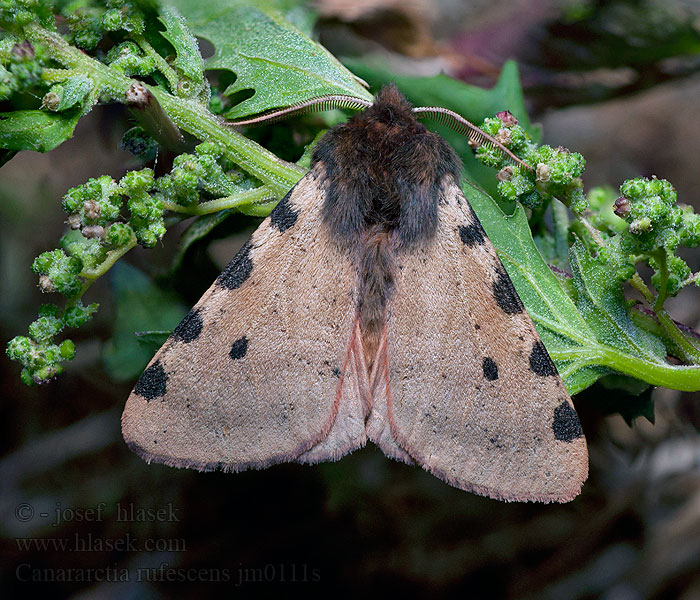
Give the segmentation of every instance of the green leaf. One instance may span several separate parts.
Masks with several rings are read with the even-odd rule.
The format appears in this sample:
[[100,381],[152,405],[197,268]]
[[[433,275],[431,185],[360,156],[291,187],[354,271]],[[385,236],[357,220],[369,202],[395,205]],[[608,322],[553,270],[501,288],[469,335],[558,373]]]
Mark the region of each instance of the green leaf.
[[159,330],[135,332],[135,339],[139,344],[148,350],[150,356],[152,356],[165,342],[172,333],[172,329],[167,330]]
[[627,401],[617,403],[616,410],[623,418],[630,428],[638,417],[645,417],[651,424],[655,424],[654,402],[651,394],[652,390],[651,387],[638,397],[628,396],[624,399]]
[[211,42],[215,48],[215,54],[206,61],[206,69],[223,69],[236,74],[236,80],[224,92],[229,96],[245,90],[254,90],[254,94],[232,108],[227,114],[227,118],[237,118],[329,94],[346,94],[371,100],[371,96],[342,64],[324,48],[283,18],[270,2],[251,2],[243,0],[172,0],[173,4],[180,10],[194,34]]
[[574,277],[573,281],[576,291],[576,304],[579,311],[594,331],[599,341],[609,346],[625,351],[630,351],[639,356],[651,361],[663,362],[666,352],[663,342],[640,328],[633,322],[620,285],[605,267],[592,257],[581,241],[577,240],[569,250],[570,262]]
[[80,116],[79,111],[74,111],[59,113],[36,110],[21,110],[4,113],[0,113],[0,148],[13,151],[28,150],[47,152],[53,149],[71,137]]
[[55,110],[58,112],[64,111],[78,104],[82,103],[86,96],[92,89],[92,84],[88,78],[82,75],[67,78],[63,84],[63,93],[60,101]]
[[616,374],[611,374],[603,377],[599,380],[600,386],[589,392],[584,392],[583,397],[586,403],[597,409],[603,414],[620,414],[630,427],[638,417],[643,417],[653,424],[655,420],[654,409],[654,403],[652,395],[653,387],[636,379]]
[[176,55],[172,65],[178,73],[198,87],[193,89],[189,95],[194,95],[198,92],[203,80],[204,63],[199,51],[198,43],[187,27],[185,20],[172,8],[164,7],[161,12],[160,21],[165,25],[166,30],[160,34],[174,47]]
[[[504,64],[497,83],[490,90],[469,85],[442,74],[429,77],[419,77],[396,74],[386,69],[382,60],[378,58],[361,60],[353,59],[344,59],[345,63],[351,70],[369,83],[373,88],[377,88],[389,82],[394,82],[405,96],[416,106],[437,106],[450,109],[478,126],[486,117],[493,117],[499,111],[508,110],[518,119],[518,123],[537,141],[541,138],[541,130],[531,124],[526,110],[517,65],[514,61],[508,61]],[[475,159],[465,137],[448,128],[425,119],[426,125],[444,137],[458,153],[464,164],[465,174],[473,181],[477,182],[494,197],[498,197],[496,190],[497,183],[492,169],[484,166]]]
[[602,376],[614,372],[630,376],[648,383],[686,391],[700,390],[700,367],[677,367],[664,361],[665,352],[661,340],[641,330],[632,322],[625,304],[620,298],[619,286],[587,252],[579,242],[571,251],[576,302],[567,294],[563,285],[543,260],[534,243],[523,208],[519,205],[511,216],[505,215],[493,199],[471,184],[466,184],[463,189],[497,251],[570,393],[575,394],[585,389]]
[[227,209],[211,214],[199,217],[190,224],[180,238],[176,252],[171,262],[171,267],[174,269],[180,265],[189,247],[195,242],[205,237],[216,227],[230,216],[234,211]]
[[154,353],[154,345],[142,344],[134,333],[146,331],[172,331],[188,310],[173,296],[164,292],[136,268],[120,261],[111,269],[111,280],[116,308],[113,338],[103,351],[103,362],[106,370],[115,381],[131,380],[141,373]]

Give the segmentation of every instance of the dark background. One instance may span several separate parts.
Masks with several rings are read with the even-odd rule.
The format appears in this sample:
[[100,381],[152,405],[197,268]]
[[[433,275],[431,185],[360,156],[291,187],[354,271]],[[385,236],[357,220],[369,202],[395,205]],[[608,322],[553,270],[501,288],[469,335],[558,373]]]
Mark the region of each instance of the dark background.
[[[1,433],[2,588],[4,597],[40,593],[48,597],[117,598],[290,595],[329,591],[342,596],[358,593],[509,598],[549,598],[625,600],[700,597],[700,396],[695,394],[655,389],[655,425],[640,417],[630,429],[619,415],[605,415],[603,408],[612,393],[596,387],[574,398],[589,442],[591,473],[580,497],[566,505],[505,504],[458,491],[422,471],[388,460],[372,445],[336,463],[314,466],[284,465],[257,472],[203,474],[146,464],[126,449],[119,431],[120,414],[134,381],[112,382],[101,367],[100,356],[111,335],[114,316],[108,276],[91,288],[87,300],[102,304],[94,322],[73,334],[79,353],[65,374],[49,385],[29,389],[20,383],[18,366],[0,357]],[[444,71],[477,85],[492,86],[505,58],[518,58],[532,119],[543,124],[545,142],[579,151],[587,158],[586,185],[617,185],[639,174],[669,179],[679,191],[679,201],[698,206],[700,137],[698,47],[680,45],[687,31],[699,32],[698,3],[605,2],[550,4],[542,2],[340,2],[319,2],[321,41],[338,55],[378,55],[396,72],[418,75]],[[0,215],[4,224],[0,245],[0,341],[23,333],[43,301],[29,267],[35,255],[54,246],[65,228],[60,199],[67,189],[106,172],[117,178],[140,164],[118,147],[129,117],[119,106],[98,107],[80,123],[74,138],[49,154],[23,153],[0,170]],[[172,231],[154,251],[132,251],[126,260],[154,276],[166,268],[178,234]],[[699,290],[687,290],[668,304],[672,317],[697,329],[700,322]],[[189,273],[183,302],[192,304],[212,279],[205,269]],[[240,238],[225,238],[209,248],[219,268],[227,262]],[[700,257],[697,251],[685,253],[694,272],[700,269]],[[46,540],[47,548],[21,546],[28,537]],[[30,582],[53,575],[59,582]]]

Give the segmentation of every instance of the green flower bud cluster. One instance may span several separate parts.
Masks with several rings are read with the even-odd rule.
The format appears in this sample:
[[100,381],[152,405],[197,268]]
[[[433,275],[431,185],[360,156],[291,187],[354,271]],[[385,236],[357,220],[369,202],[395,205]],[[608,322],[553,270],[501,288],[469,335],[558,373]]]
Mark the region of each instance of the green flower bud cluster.
[[534,179],[530,171],[519,166],[510,167],[506,165],[499,173],[499,181],[497,185],[498,192],[503,198],[512,202],[519,202],[530,209],[538,206],[543,203],[542,197],[536,190]]
[[591,212],[589,219],[593,226],[605,236],[611,236],[626,230],[628,226],[623,219],[615,214],[616,205],[615,203],[619,194],[614,188],[608,186],[604,187],[595,187],[589,190],[587,197],[587,202]]
[[540,209],[555,196],[576,212],[583,212],[587,206],[580,177],[585,167],[585,160],[581,154],[573,153],[562,147],[556,148],[534,143],[527,132],[517,124],[517,120],[509,113],[499,113],[499,118],[487,118],[480,128],[490,135],[533,168],[527,169],[518,165],[513,166],[497,148],[486,145],[479,147],[476,153],[477,158],[487,166],[500,169],[498,176],[499,182],[497,188],[502,197],[513,202],[517,201],[532,209]]
[[154,175],[151,169],[146,168],[139,171],[132,171],[126,174],[120,181],[119,186],[121,194],[127,197],[127,206],[131,214],[129,223],[139,243],[143,246],[149,248],[154,247],[166,232],[163,216],[163,207],[160,195],[152,193],[154,186]]
[[[496,118],[486,118],[480,128],[525,161],[529,163],[526,157],[533,154],[538,146],[532,141],[529,135],[521,126],[517,124],[517,120],[509,113],[503,113],[503,116]],[[486,165],[495,168],[501,168],[510,164],[498,149],[487,145],[481,145],[476,152],[476,157]]]
[[674,188],[668,181],[655,178],[650,179],[640,177],[624,182],[620,188],[621,195],[615,202],[615,214],[627,221],[627,228],[607,242],[606,246],[600,251],[600,258],[611,267],[618,279],[623,280],[629,279],[635,272],[635,262],[647,262],[655,271],[651,282],[657,290],[664,290],[666,297],[677,294],[691,274],[690,268],[681,258],[674,255],[679,246],[694,247],[700,245],[700,215],[695,214],[690,207],[681,208],[676,202],[677,196]]
[[158,143],[140,126],[135,126],[125,132],[122,137],[121,144],[121,148],[144,160],[146,162],[154,159],[159,147]]
[[46,59],[42,48],[35,49],[28,41],[24,41],[15,36],[10,35],[0,40],[0,101],[8,99],[13,93],[37,86],[43,86],[41,79],[41,73],[45,65]]
[[84,50],[92,50],[97,46],[101,39],[104,31],[100,20],[101,12],[99,9],[90,9],[86,7],[81,7],[80,9],[67,15],[67,23],[71,34],[70,41],[76,46]]
[[153,58],[144,54],[136,43],[128,41],[114,47],[107,52],[106,61],[111,67],[129,77],[136,76],[144,77],[153,73],[156,69],[156,64]]
[[142,33],[145,28],[145,20],[143,14],[133,3],[110,0],[102,5],[96,6],[91,6],[86,2],[76,10],[69,3],[66,8],[68,12],[64,13],[70,29],[72,41],[76,46],[85,50],[94,49],[99,43],[106,32],[112,32],[121,31],[138,34]]
[[63,367],[60,363],[75,358],[75,346],[71,339],[64,340],[58,344],[53,343],[53,338],[61,332],[65,327],[77,327],[89,321],[92,316],[97,309],[97,304],[92,304],[86,307],[78,301],[63,312],[55,304],[43,304],[39,311],[39,318],[29,325],[29,336],[18,336],[12,339],[8,344],[6,352],[10,359],[20,362],[23,366],[21,377],[23,382],[28,385],[46,383],[62,372]]
[[165,174],[157,180],[157,190],[161,195],[164,200],[183,206],[193,206],[198,202],[199,196],[199,178],[195,172],[198,168],[196,157],[191,154],[181,154],[176,157],[173,162],[173,168],[169,174]]
[[232,177],[233,163],[223,157],[223,148],[214,143],[207,142],[199,144],[194,150],[199,164],[198,173],[200,177],[202,189],[217,197],[221,197],[234,194],[240,190],[239,184],[242,177],[237,171]]
[[79,257],[69,255],[62,249],[57,249],[50,251],[44,252],[35,259],[31,269],[40,276],[40,286],[42,291],[49,292],[56,291],[69,298],[77,296],[83,288],[83,282],[79,276],[83,269],[83,264]]
[[[71,189],[64,197],[62,206],[69,215],[68,222],[72,229],[80,229],[83,237],[88,240],[74,240],[64,247],[82,260],[86,269],[90,270],[96,268],[105,255],[104,244],[118,247],[127,244],[136,236],[137,241],[145,247],[153,247],[165,233],[162,204],[160,197],[154,193],[154,176],[151,168],[127,173],[118,183],[108,176],[88,180],[85,184]],[[127,223],[114,222],[124,218],[121,214],[125,197],[127,207],[132,216]]]
[[[85,184],[70,189],[64,197],[62,203],[62,207],[69,215],[67,221],[71,228],[76,230],[80,229],[83,237],[96,242],[102,239],[108,240],[105,234],[113,227],[113,222],[119,218],[123,204],[123,200],[119,192],[119,185],[109,176],[104,176],[88,180]],[[88,269],[93,268],[94,261],[89,260],[84,263]],[[90,255],[95,257],[99,255],[96,248],[89,250]],[[113,234],[109,239],[109,243],[115,243]],[[87,248],[93,248],[94,244]]]
[[105,233],[104,242],[115,247],[119,247],[127,245],[134,237],[134,231],[128,224],[122,223],[112,223]]
[[[37,320],[29,326],[29,336],[17,336],[7,346],[7,355],[23,364],[22,380],[28,384],[47,382],[62,371],[61,361],[72,359],[75,349],[72,341],[66,340],[57,345],[52,340],[67,327],[78,327],[88,321],[97,308],[96,303],[84,308],[79,299],[89,281],[108,257],[109,248],[124,247],[135,239],[144,247],[153,247],[165,233],[163,214],[163,201],[196,204],[202,190],[218,197],[240,191],[242,185],[228,173],[234,165],[224,157],[220,147],[212,142],[198,145],[194,153],[178,156],[171,173],[156,180],[151,169],[128,172],[118,183],[108,175],[96,178],[69,190],[63,198],[62,207],[68,214],[68,223],[73,230],[61,238],[60,248],[42,253],[34,262],[32,270],[40,276],[39,285],[44,292],[59,292],[69,299],[68,307],[62,312],[53,304],[43,305]],[[125,203],[130,215],[128,222],[122,213]]]
[[620,188],[622,200],[626,200],[626,205],[621,206],[618,210],[618,214],[629,224],[629,231],[633,235],[639,253],[649,253],[662,246],[671,252],[675,251],[682,240],[682,235],[686,237],[682,227],[683,221],[683,211],[676,203],[677,195],[672,185],[667,181],[654,178],[648,179],[639,177],[632,180],[625,181]]
[[71,189],[65,194],[62,203],[63,210],[70,215],[75,215],[81,225],[100,225],[104,227],[119,216],[123,201],[118,193],[119,187],[116,181],[106,174],[97,178],[89,179],[86,183]]
[[98,239],[88,239],[79,235],[69,234],[62,237],[60,241],[61,247],[69,258],[78,259],[82,265],[82,271],[93,271],[106,259],[107,251]]
[[54,16],[52,3],[45,0],[0,0],[0,26],[9,31],[16,31],[28,24],[35,22],[46,28],[50,29],[54,29]]
[[230,172],[234,165],[224,158],[222,149],[214,143],[207,142],[197,145],[194,154],[182,154],[176,157],[170,174],[166,174],[157,181],[156,185],[157,189],[167,201],[184,206],[192,206],[198,202],[202,190],[209,193],[214,197],[223,197],[240,191],[240,176],[232,176]]
[[117,31],[121,30],[128,33],[141,34],[145,31],[145,21],[143,13],[131,3],[120,1],[122,0],[111,0],[106,3],[107,9],[101,16],[101,25],[105,31]]
[[72,233],[62,237],[60,242],[61,248],[45,252],[36,258],[31,269],[40,276],[39,281],[40,288],[45,292],[58,292],[70,299],[77,297],[83,291],[85,272],[97,269],[107,256],[107,250],[98,239],[88,239],[76,234]]
[[652,284],[657,290],[661,290],[665,284],[665,295],[668,297],[677,295],[680,290],[684,287],[686,281],[691,274],[691,270],[687,263],[680,257],[673,255],[669,255],[665,257],[665,272],[660,259],[653,257],[649,257],[649,264],[656,271],[651,279]]
[[[230,175],[233,164],[223,157],[221,148],[212,142],[198,145],[193,154],[183,154],[176,157],[172,171],[156,180],[151,168],[128,172],[118,183],[108,176],[88,180],[85,184],[71,189],[64,197],[62,205],[68,216],[68,224],[74,229],[79,230],[87,241],[73,238],[62,245],[70,257],[78,257],[82,262],[83,268],[91,270],[97,267],[105,255],[104,245],[123,246],[135,237],[140,245],[153,248],[166,232],[163,216],[163,201],[188,206],[197,204],[202,190],[217,198],[241,191],[240,178]],[[131,217],[125,223],[117,221],[125,220],[121,213],[125,201]]]

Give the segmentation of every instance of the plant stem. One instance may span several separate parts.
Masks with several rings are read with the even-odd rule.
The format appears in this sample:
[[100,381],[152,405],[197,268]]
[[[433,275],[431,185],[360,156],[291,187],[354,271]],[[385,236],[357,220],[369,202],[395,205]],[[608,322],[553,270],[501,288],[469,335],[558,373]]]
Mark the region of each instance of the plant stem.
[[[648,311],[639,307],[630,311],[631,317],[637,326],[663,339],[667,349],[668,354],[682,360],[686,359],[686,355],[664,328],[656,315],[653,311]],[[700,342],[700,335],[689,328],[684,329],[685,326],[673,321],[682,336],[688,340],[690,344],[697,346]]]
[[[576,348],[550,351],[550,355],[554,360],[565,361],[575,361],[577,369],[587,365],[598,366],[605,366],[618,372],[623,373],[655,385],[683,391],[700,391],[700,366],[673,366],[669,364],[658,363],[627,355],[614,348],[606,346],[598,346],[590,349]],[[568,371],[563,370],[564,377]]]
[[44,68],[41,73],[41,79],[49,83],[53,83],[62,82],[71,77],[82,73],[75,70],[69,69]]
[[593,239],[597,246],[602,247],[606,245],[600,233],[590,222],[585,216],[579,215],[578,219]]
[[[661,290],[656,298],[637,272],[629,281],[632,286],[640,292],[653,311],[667,335],[674,341],[683,355],[679,357],[688,363],[696,364],[700,364],[700,349],[685,336],[678,328],[674,322],[663,308],[663,302],[658,302],[661,295]],[[659,270],[663,279],[661,287],[664,292],[668,278],[668,271],[666,267],[665,252],[664,250],[663,259],[656,257],[659,262]]]
[[266,186],[262,186],[254,189],[245,191],[240,193],[190,206],[184,206],[166,201],[162,201],[163,209],[188,215],[204,215],[218,212],[222,210],[240,207],[241,205],[258,203],[276,198],[274,192]]
[[669,274],[666,249],[663,247],[654,252],[654,257],[658,266],[658,273],[660,277],[660,284],[656,300],[653,305],[654,312],[666,332],[673,340],[684,354],[683,358],[685,362],[697,364],[700,364],[700,348],[697,347],[686,338],[679,329],[663,307],[667,298]]
[[664,247],[658,249],[652,254],[658,265],[658,271],[660,278],[660,284],[656,301],[653,308],[655,312],[661,311],[667,297],[668,284],[669,274],[667,262],[667,253]]
[[179,78],[175,71],[161,55],[157,53],[143,35],[131,35],[132,39],[137,43],[147,56],[153,59],[158,69],[167,80],[171,90],[176,95]]
[[148,87],[175,124],[199,139],[216,142],[222,146],[227,157],[242,167],[249,173],[266,184],[277,197],[282,197],[307,171],[303,168],[279,159],[276,155],[236,132],[233,128],[225,125],[223,121],[214,115],[196,100],[177,98],[156,87]]
[[[147,86],[175,124],[200,140],[217,142],[223,147],[226,156],[269,187],[277,197],[281,197],[307,172],[303,168],[279,159],[276,155],[241,135],[197,101],[174,96],[156,86]],[[58,34],[45,29],[35,23],[26,25],[25,35],[34,44],[43,46],[54,60],[91,78],[106,97],[124,103],[126,90],[135,80],[128,78],[70,45]]]
[[655,298],[653,294],[637,272],[636,271],[632,278],[629,279],[629,283],[636,289],[641,293],[647,303],[653,308],[655,302]]
[[700,271],[690,275],[681,285],[681,287],[684,287],[693,283],[699,279],[700,275]]
[[568,234],[569,218],[567,206],[557,199],[552,202],[553,229],[555,244],[555,249],[556,255],[562,265],[566,265],[568,261]]
[[106,273],[120,258],[137,245],[137,241],[134,235],[131,240],[126,244],[108,252],[104,260],[94,270],[84,270],[80,275],[89,281],[93,281]]
[[122,257],[129,251],[137,245],[136,237],[132,235],[132,239],[125,245],[108,252],[104,260],[96,269],[90,270],[84,270],[79,274],[84,280],[83,285],[79,293],[69,299],[66,304],[66,309],[76,304],[99,277],[103,275]]
[[678,328],[675,323],[664,309],[658,310],[655,309],[655,313],[660,323],[668,335],[672,338],[684,355],[680,357],[687,363],[696,364],[700,365],[700,349],[687,338]]

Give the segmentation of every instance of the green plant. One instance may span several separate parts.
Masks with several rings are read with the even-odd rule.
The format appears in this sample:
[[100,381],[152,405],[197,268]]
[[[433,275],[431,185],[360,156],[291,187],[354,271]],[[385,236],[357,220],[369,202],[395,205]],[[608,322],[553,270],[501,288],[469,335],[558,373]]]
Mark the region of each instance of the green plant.
[[[177,154],[170,172],[157,178],[149,167],[130,172],[117,181],[104,174],[68,191],[62,201],[71,230],[61,240],[58,248],[41,254],[32,265],[43,291],[64,295],[65,305],[44,304],[26,336],[15,337],[8,345],[8,355],[23,364],[22,379],[29,384],[49,381],[76,352],[71,340],[55,341],[64,328],[84,325],[98,307],[81,303],[90,285],[137,245],[151,249],[176,221],[194,219],[181,240],[177,261],[192,243],[208,235],[234,212],[263,217],[303,175],[308,165],[309,147],[297,164],[288,162],[223,122],[330,93],[372,99],[360,80],[307,35],[310,12],[296,13],[296,26],[283,17],[287,3],[201,0],[176,0],[167,7],[144,1],[126,2],[87,0],[50,4],[36,0],[0,1],[0,96],[12,109],[0,114],[0,140],[3,162],[22,150],[49,151],[72,136],[77,121],[99,102],[118,102],[129,106],[140,125],[124,133],[124,144],[147,163],[159,146]],[[347,62],[351,70],[376,85],[393,79],[414,104],[445,106],[478,123],[530,166],[529,170],[504,163],[501,157],[482,146],[474,157],[462,137],[438,127],[463,157],[467,179],[463,188],[492,240],[572,395],[599,381],[638,393],[650,384],[685,390],[700,390],[700,337],[671,320],[664,307],[666,299],[699,280],[677,253],[678,248],[700,246],[700,217],[687,207],[678,206],[672,185],[664,180],[638,178],[621,184],[620,195],[603,187],[584,193],[580,177],[586,164],[581,154],[538,144],[539,132],[529,124],[515,65],[507,62],[496,87],[485,91],[442,76],[427,78],[397,76],[369,63]],[[121,368],[115,354],[106,360],[114,377],[131,378],[144,366],[148,352]],[[143,338],[153,345],[161,341],[182,314],[178,307],[170,317],[145,329],[156,329]],[[202,59],[194,35],[210,41],[216,53],[206,61]],[[647,307],[624,297],[623,281],[641,292]],[[650,284],[643,281],[636,266],[647,265],[654,271]],[[139,280],[144,295],[156,293],[152,284]],[[327,125],[340,116],[337,111],[323,116]],[[42,99],[26,109],[28,96]],[[550,208],[553,226],[543,217]],[[59,34],[55,18],[66,24]],[[210,82],[204,70],[217,72]],[[668,354],[683,364],[671,364]]]

